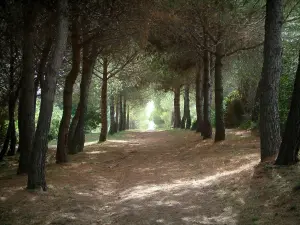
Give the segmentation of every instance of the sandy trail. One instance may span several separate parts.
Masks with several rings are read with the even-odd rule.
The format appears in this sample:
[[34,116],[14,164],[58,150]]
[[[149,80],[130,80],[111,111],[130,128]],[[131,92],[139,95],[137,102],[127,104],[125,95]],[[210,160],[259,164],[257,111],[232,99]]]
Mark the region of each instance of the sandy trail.
[[0,179],[0,224],[12,225],[25,224],[72,224],[76,225],[95,224],[179,224],[209,224],[214,225],[257,224],[258,219],[245,209],[251,190],[252,177],[259,160],[258,150],[259,146],[258,140],[247,132],[229,131],[227,140],[221,143],[215,144],[210,140],[201,141],[199,135],[189,131],[173,131],[149,132],[126,132],[122,140],[111,140],[104,143],[85,147],[84,152],[71,157],[70,162],[64,165],[57,165],[53,163],[53,152],[50,153],[47,175],[49,189],[48,193],[31,193],[24,189],[27,177],[18,177],[14,175],[14,164],[11,170],[1,174]]

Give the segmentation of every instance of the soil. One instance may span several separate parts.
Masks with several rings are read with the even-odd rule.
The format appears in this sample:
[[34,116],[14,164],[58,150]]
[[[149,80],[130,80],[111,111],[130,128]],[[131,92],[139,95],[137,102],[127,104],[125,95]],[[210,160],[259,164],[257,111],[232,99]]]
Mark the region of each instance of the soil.
[[104,143],[86,146],[83,152],[70,157],[70,162],[62,165],[54,164],[54,149],[49,149],[47,169],[47,180],[49,188],[47,192],[38,191],[32,192],[25,189],[27,176],[15,176],[17,161],[13,158],[9,158],[0,165],[0,225],[44,224],[59,225],[69,224],[76,225],[87,225],[106,224],[117,225],[139,224],[143,225],[152,224],[168,224],[172,225],[193,224],[224,225],[295,225],[300,224],[300,197],[299,166],[281,167],[276,167],[271,164],[259,164],[259,139],[247,131],[231,130],[227,131],[227,140],[216,144],[211,140],[201,140],[200,135],[190,131],[175,130],[171,131],[141,132],[133,131],[125,132],[122,136]]

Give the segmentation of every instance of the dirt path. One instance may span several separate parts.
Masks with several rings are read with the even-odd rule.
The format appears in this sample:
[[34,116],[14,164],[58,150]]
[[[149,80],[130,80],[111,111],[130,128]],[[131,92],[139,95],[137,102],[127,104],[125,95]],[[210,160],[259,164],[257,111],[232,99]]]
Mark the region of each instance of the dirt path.
[[[285,225],[292,224],[299,224],[299,215],[292,209],[288,211],[291,204],[297,209],[298,205],[287,198],[291,192],[290,185],[286,185],[283,199],[272,195],[274,191],[273,181],[267,180],[274,175],[274,169],[269,169],[262,174],[263,168],[255,167],[259,161],[258,149],[259,145],[257,138],[251,137],[249,133],[236,131],[228,132],[228,140],[218,144],[214,144],[210,141],[201,141],[197,133],[185,131],[164,131],[162,132],[127,132],[122,140],[111,140],[103,144],[99,144],[86,147],[84,152],[71,157],[70,163],[63,165],[54,165],[53,160],[53,154],[50,154],[47,176],[49,191],[45,193],[31,193],[24,189],[26,178],[13,175],[14,168],[1,174],[0,169],[0,224],[12,225],[35,224],[70,224],[74,225],[97,224],[175,224],[209,224],[213,225],[256,224],[280,224],[278,218],[281,214],[282,207],[287,210],[289,217],[283,220]],[[272,185],[264,190],[272,190],[263,192],[267,182]],[[281,174],[285,182],[287,178]],[[279,177],[276,184],[281,182]],[[277,201],[271,200],[277,197]],[[276,206],[280,202],[280,207]]]

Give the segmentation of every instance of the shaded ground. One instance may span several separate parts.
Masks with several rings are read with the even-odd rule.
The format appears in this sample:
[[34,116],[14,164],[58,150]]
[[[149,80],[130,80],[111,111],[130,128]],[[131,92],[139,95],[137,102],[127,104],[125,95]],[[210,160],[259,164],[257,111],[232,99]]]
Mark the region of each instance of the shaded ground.
[[228,140],[214,145],[210,140],[201,141],[198,134],[188,131],[176,131],[146,132],[126,132],[122,138],[86,147],[84,152],[71,157],[70,163],[63,165],[54,164],[53,150],[49,153],[48,161],[47,178],[49,189],[46,193],[37,192],[33,193],[23,189],[26,183],[26,176],[20,177],[15,175],[16,161],[8,161],[0,169],[0,224],[12,225],[35,224],[48,224],[57,225],[70,224],[74,225],[97,224],[179,224],[243,225],[262,224],[269,224],[292,225],[300,224],[300,203],[299,192],[293,189],[300,183],[297,179],[299,172],[299,167],[277,168],[269,165],[257,166],[259,161],[259,140],[246,132],[232,130],[228,132]]

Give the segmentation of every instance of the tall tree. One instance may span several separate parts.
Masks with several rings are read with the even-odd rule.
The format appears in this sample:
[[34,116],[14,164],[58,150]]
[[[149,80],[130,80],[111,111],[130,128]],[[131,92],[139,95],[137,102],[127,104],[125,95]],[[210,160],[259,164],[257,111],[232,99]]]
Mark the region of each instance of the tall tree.
[[300,52],[299,54],[298,67],[294,84],[294,89],[293,91],[289,114],[286,123],[283,139],[281,143],[279,153],[277,158],[275,164],[280,165],[285,165],[294,164],[299,161],[298,156],[299,149],[300,145]]
[[67,16],[68,4],[67,0],[57,1],[57,11],[56,9],[57,16],[56,33],[54,43],[54,47],[47,70],[46,74],[41,81],[41,101],[40,112],[35,135],[32,152],[30,156],[30,165],[28,173],[28,178],[27,189],[34,189],[41,188],[45,191],[46,190],[45,169],[46,158],[46,154],[48,147],[48,136],[53,109],[55,93],[56,89],[56,82],[58,73],[62,63],[63,57],[64,52],[66,48],[66,43],[68,35],[68,20]]
[[24,3],[24,8],[23,13],[24,19],[23,56],[22,81],[20,93],[19,108],[19,142],[20,156],[19,161],[18,174],[27,173],[29,166],[29,159],[34,137],[35,126],[34,103],[34,92],[35,94],[34,85],[34,29],[37,16],[37,4],[33,1],[29,1],[26,3]]
[[58,136],[56,156],[56,163],[62,163],[67,162],[67,146],[68,134],[70,123],[72,108],[72,99],[73,87],[76,80],[78,76],[80,70],[81,54],[80,55],[81,50],[79,45],[80,43],[80,38],[79,31],[80,33],[79,24],[79,19],[77,3],[73,1],[72,6],[72,26],[71,30],[72,34],[71,38],[72,46],[72,66],[71,70],[65,79],[65,83],[63,95],[63,115],[60,124]]
[[109,134],[111,135],[116,133],[117,132],[116,127],[117,121],[116,123],[115,114],[115,103],[114,96],[115,95],[111,94],[110,99],[110,104],[109,102],[110,106],[110,125]]
[[180,86],[176,86],[178,87],[175,87],[173,91],[174,93],[174,123],[173,127],[176,128],[180,128],[181,124],[180,109]]
[[191,121],[190,108],[190,102],[189,95],[190,89],[189,84],[186,84],[184,87],[184,113],[181,122],[181,128],[184,129],[190,129],[191,125]]
[[195,95],[196,103],[196,114],[197,118],[196,123],[196,132],[200,132],[202,131],[203,117],[203,99],[202,90],[203,86],[202,75],[202,71],[201,64],[197,63],[196,68],[196,80],[195,78],[196,86]]
[[105,56],[103,59],[103,69],[102,78],[101,97],[101,130],[99,140],[99,142],[103,142],[106,141],[107,137],[107,131],[108,127],[107,118],[107,91],[108,73],[108,60]]
[[261,149],[261,160],[264,161],[275,156],[279,149],[281,139],[280,134],[280,125],[278,107],[278,98],[279,84],[282,67],[282,43],[281,36],[283,19],[282,10],[282,0],[267,0],[266,8],[265,31],[264,54],[264,58],[261,81],[260,111],[260,131],[261,139],[260,137]]

